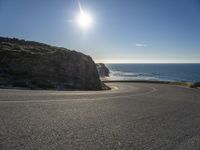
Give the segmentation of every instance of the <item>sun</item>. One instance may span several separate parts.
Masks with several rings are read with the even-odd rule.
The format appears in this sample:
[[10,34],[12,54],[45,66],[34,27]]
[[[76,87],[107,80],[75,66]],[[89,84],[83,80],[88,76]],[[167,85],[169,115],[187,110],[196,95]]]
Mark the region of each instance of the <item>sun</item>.
[[86,29],[92,26],[93,20],[92,22],[92,18],[90,14],[84,11],[81,11],[79,15],[77,17],[77,21],[78,25],[84,29]]
[[80,27],[84,29],[87,29],[91,27],[93,23],[93,21],[92,17],[87,11],[83,10],[80,4],[79,3],[80,12],[77,17],[77,22]]

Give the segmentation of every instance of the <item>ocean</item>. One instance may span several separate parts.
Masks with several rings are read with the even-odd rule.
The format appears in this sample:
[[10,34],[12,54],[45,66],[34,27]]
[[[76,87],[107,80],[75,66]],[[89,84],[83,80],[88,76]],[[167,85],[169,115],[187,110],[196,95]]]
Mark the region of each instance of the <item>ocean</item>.
[[109,80],[143,80],[154,81],[158,81],[187,82],[200,82],[200,64],[106,64],[110,71],[110,75]]

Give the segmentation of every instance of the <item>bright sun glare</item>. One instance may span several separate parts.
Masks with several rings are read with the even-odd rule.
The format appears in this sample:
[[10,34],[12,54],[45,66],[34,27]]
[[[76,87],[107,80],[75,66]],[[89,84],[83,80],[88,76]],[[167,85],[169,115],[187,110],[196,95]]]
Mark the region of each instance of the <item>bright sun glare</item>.
[[86,29],[90,27],[91,27],[91,26],[93,22],[91,15],[87,12],[83,10],[80,4],[79,3],[80,13],[77,17],[77,21],[78,25],[84,29]]

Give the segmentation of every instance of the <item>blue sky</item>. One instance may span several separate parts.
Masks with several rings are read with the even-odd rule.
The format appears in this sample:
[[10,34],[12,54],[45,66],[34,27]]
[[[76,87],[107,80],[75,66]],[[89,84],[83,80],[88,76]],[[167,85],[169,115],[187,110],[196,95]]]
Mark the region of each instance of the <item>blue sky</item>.
[[96,62],[131,63],[200,63],[200,0],[80,0],[83,9],[88,11],[93,18],[93,23],[92,27],[86,30],[81,29],[77,24],[76,19],[79,9],[77,0],[0,0],[0,36],[13,37],[29,40],[33,40],[80,51],[91,56]]

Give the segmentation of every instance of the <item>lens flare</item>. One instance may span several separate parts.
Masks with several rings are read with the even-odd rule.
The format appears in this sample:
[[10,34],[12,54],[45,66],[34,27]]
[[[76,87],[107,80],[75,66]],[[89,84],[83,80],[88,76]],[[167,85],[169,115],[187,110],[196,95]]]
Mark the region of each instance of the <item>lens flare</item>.
[[81,5],[80,4],[79,2],[79,7],[80,11],[79,15],[77,17],[77,22],[80,27],[84,29],[86,29],[92,26],[93,21],[91,15],[89,13],[82,9]]

